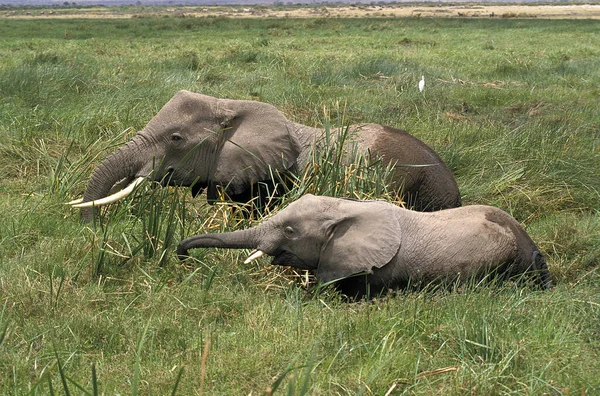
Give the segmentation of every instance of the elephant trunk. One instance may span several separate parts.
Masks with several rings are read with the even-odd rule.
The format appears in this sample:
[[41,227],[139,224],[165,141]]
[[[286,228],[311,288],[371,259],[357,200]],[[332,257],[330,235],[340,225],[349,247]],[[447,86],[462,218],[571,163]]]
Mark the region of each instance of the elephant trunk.
[[177,254],[180,260],[187,258],[189,249],[198,248],[217,248],[252,249],[257,248],[260,242],[261,228],[262,227],[258,226],[250,229],[216,234],[202,234],[190,237],[180,242],[177,249]]
[[[110,155],[96,167],[87,185],[82,202],[84,203],[93,201],[97,201],[110,195],[112,189],[117,183],[127,185],[137,174],[143,165],[139,159],[139,154],[145,151],[136,146],[140,145],[134,139],[119,150]],[[83,220],[88,222],[92,220],[94,212],[94,207],[84,207],[81,212]]]

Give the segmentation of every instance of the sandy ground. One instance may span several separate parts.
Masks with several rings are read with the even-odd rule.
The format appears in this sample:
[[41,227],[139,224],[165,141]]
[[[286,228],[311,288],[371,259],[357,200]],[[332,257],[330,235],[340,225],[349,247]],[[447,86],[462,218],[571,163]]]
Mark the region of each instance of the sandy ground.
[[439,5],[441,4],[413,6],[390,5],[334,7],[309,8],[284,12],[278,12],[279,16],[287,14],[291,17],[307,17],[319,15],[323,16],[328,15],[334,17],[466,17],[516,17],[525,18],[600,19],[600,5],[563,5],[559,6],[549,5],[537,5],[533,6],[523,5]]
[[600,19],[600,4],[588,5],[503,5],[493,4],[469,5],[452,4],[446,5],[438,3],[406,6],[394,4],[387,5],[325,6],[308,6],[300,8],[278,9],[263,6],[254,8],[250,6],[241,7],[227,6],[185,7],[166,7],[163,11],[142,12],[125,12],[118,8],[89,8],[84,10],[55,8],[24,10],[5,10],[0,13],[0,18],[128,18],[144,16],[161,16],[170,15],[182,17],[194,17],[211,16],[251,18],[264,17],[270,18],[347,17],[353,18],[368,17],[429,17],[500,18],[532,18],[555,19]]

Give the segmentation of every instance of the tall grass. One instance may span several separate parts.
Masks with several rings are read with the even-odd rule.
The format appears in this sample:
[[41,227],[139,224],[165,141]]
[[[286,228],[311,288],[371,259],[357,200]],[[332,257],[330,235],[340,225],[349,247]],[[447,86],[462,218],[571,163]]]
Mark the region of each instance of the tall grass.
[[385,199],[403,204],[392,186],[392,176],[393,166],[384,164],[380,158],[362,152],[353,141],[354,134],[344,122],[343,115],[337,119],[339,127],[333,128],[326,117],[324,124],[324,135],[311,151],[308,164],[305,170],[301,170],[300,174],[296,179],[290,196],[294,200],[307,193],[337,197],[345,197],[357,199]]
[[[598,105],[600,38],[595,21],[432,19],[260,20],[167,17],[105,20],[4,20],[0,27],[0,165],[0,307],[0,394],[107,393],[253,394],[262,393],[315,394],[413,394],[596,393],[600,391],[598,354],[600,223],[598,214],[600,145]],[[293,121],[326,128],[329,150],[315,151],[308,171],[298,174],[282,205],[306,192],[369,199],[392,199],[386,186],[386,168],[343,147],[348,124],[375,121],[407,129],[437,150],[455,174],[465,202],[498,205],[521,221],[547,258],[557,286],[547,293],[506,285],[475,287],[471,285],[445,291],[402,292],[368,303],[346,304],[333,290],[312,288],[305,275],[269,266],[267,260],[241,265],[247,251],[209,249],[195,252],[195,262],[179,263],[173,251],[179,240],[192,234],[245,228],[258,222],[222,205],[209,206],[203,198],[191,200],[186,190],[143,185],[128,199],[101,212],[95,224],[85,224],[64,202],[81,195],[95,164],[141,129],[178,89],[189,89],[220,97],[261,100],[277,106]],[[421,75],[427,80],[422,94],[416,88]],[[340,168],[343,155],[352,160]]]

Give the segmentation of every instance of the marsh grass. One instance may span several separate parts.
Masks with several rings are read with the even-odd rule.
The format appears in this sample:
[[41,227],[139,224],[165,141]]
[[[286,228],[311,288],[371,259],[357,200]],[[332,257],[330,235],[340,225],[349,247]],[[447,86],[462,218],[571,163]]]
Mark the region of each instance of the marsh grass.
[[294,183],[294,187],[289,194],[291,200],[297,199],[301,196],[308,193],[320,195],[358,199],[382,199],[403,204],[392,187],[392,177],[393,165],[384,165],[380,158],[372,157],[367,153],[361,152],[356,145],[352,143],[353,133],[345,123],[342,115],[337,118],[339,127],[332,127],[328,119],[325,119],[324,128],[324,135],[322,139],[310,153],[310,159],[305,170],[300,172]]
[[[4,20],[0,28],[0,166],[4,176],[0,185],[0,383],[2,394],[116,393],[243,394],[268,392],[294,394],[544,394],[598,393],[600,307],[598,261],[600,257],[598,99],[600,76],[594,65],[600,53],[597,22],[505,19],[362,19],[252,20],[217,18],[148,18],[107,20]],[[366,199],[391,199],[385,181],[387,169],[338,146],[351,123],[378,122],[404,128],[434,147],[455,173],[465,204],[483,203],[501,207],[520,220],[547,258],[557,287],[547,293],[507,284],[458,286],[449,290],[402,291],[370,302],[346,303],[332,288],[314,289],[305,274],[269,266],[267,259],[243,266],[245,251],[197,249],[192,262],[179,263],[173,249],[180,239],[199,232],[217,232],[245,228],[261,221],[222,205],[209,206],[202,198],[192,200],[184,189],[155,187],[145,183],[128,199],[101,212],[95,224],[86,224],[64,203],[82,194],[93,167],[109,152],[139,131],[178,89],[189,89],[220,97],[261,100],[279,107],[292,120],[328,130],[331,149],[314,152],[310,169],[298,175],[283,204],[306,192]],[[422,74],[427,81],[422,94],[416,88]],[[342,154],[352,159],[346,168],[340,168]]]

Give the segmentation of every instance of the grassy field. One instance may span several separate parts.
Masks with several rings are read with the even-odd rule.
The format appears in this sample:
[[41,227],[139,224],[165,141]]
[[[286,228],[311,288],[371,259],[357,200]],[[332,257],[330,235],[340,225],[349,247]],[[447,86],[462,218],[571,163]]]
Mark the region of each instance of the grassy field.
[[[107,394],[262,394],[266,392],[325,395],[350,394],[597,394],[600,390],[600,110],[600,32],[597,22],[505,19],[249,19],[163,17],[122,19],[4,19],[0,25],[0,214],[0,394],[102,393]],[[320,291],[289,271],[271,267],[266,259],[244,266],[245,251],[208,250],[195,252],[195,263],[179,263],[173,249],[180,239],[194,233],[248,226],[222,207],[208,207],[203,198],[192,200],[184,189],[150,189],[108,209],[94,226],[80,223],[79,213],[62,204],[82,194],[94,165],[143,126],[179,88],[216,96],[270,102],[297,122],[318,126],[327,121],[378,122],[406,129],[436,149],[455,173],[465,204],[490,204],[506,210],[521,222],[545,254],[557,286],[546,292],[507,285],[439,291],[404,292],[371,302],[345,303],[331,290]],[[425,92],[416,90],[422,74],[426,79]]]

